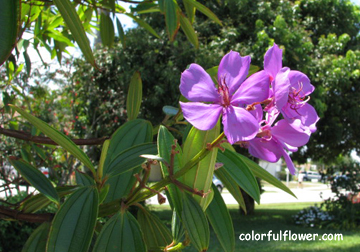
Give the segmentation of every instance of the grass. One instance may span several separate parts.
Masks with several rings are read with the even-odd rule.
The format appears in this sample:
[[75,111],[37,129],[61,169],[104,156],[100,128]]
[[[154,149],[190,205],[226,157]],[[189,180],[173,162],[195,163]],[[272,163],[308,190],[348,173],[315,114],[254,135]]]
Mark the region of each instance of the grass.
[[[343,251],[356,252],[360,251],[360,232],[353,232],[337,230],[324,230],[313,228],[305,228],[294,225],[292,221],[292,215],[303,209],[312,205],[312,203],[298,203],[294,204],[277,204],[257,205],[254,215],[249,216],[239,215],[238,205],[228,205],[229,210],[233,220],[236,239],[236,246],[235,251],[265,252],[280,251],[296,251],[303,252],[307,251],[332,252]],[[240,241],[238,238],[240,234],[252,233],[253,229],[255,233],[267,233],[271,230],[275,234],[281,231],[289,230],[293,234],[307,233],[316,234],[320,237],[324,234],[343,234],[343,241],[321,241],[317,240],[313,241],[269,241],[266,239],[263,241]],[[154,209],[161,219],[167,220],[170,226],[171,212],[169,206],[155,206],[151,208]],[[209,252],[224,252],[213,231],[211,232]],[[187,252],[195,252],[196,250],[190,247],[185,250]]]

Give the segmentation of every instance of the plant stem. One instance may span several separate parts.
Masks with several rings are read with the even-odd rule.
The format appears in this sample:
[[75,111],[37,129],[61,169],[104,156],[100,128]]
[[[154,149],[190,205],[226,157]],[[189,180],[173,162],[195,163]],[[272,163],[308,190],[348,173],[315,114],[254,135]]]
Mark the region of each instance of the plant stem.
[[218,146],[221,142],[225,136],[223,131],[208,147],[204,148],[199,152],[189,161],[177,172],[173,175],[170,174],[160,181],[151,187],[150,186],[151,191],[141,191],[137,196],[132,198],[131,200],[126,203],[132,205],[133,203],[145,200],[153,196],[154,194],[153,190],[158,191],[162,188],[169,184],[173,180],[178,178],[182,176],[186,173],[199,162],[210,153],[213,148]]

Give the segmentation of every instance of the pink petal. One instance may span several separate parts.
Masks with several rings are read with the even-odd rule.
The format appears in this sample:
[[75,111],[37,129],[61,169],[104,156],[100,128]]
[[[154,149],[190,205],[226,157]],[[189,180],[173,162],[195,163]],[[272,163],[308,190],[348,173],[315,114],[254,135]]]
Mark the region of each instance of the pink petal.
[[289,91],[290,83],[288,76],[290,69],[285,67],[280,70],[276,76],[274,84],[274,91],[275,105],[279,110],[287,104],[288,100]]
[[185,103],[180,101],[180,105],[183,113],[184,118],[196,128],[200,130],[209,130],[213,128],[216,124],[219,118],[222,111],[222,106],[215,104],[207,104],[196,102],[189,102]]
[[268,141],[264,140],[260,138],[256,138],[250,141],[249,142],[249,153],[253,156],[263,160],[265,160],[269,162],[277,162],[280,158],[282,155],[282,147],[272,140]]
[[282,50],[274,43],[273,47],[270,48],[266,53],[264,57],[264,70],[274,79],[282,67]]
[[269,77],[264,70],[256,73],[252,75],[247,79],[245,81],[235,93],[231,100],[231,104],[235,105],[240,104],[251,104],[255,102],[261,102],[265,100],[269,97],[269,93],[270,81]]
[[287,166],[289,170],[292,175],[295,175],[296,170],[294,165],[288,153],[284,150],[282,150],[283,152],[283,156]]
[[258,132],[259,128],[259,124],[255,117],[249,112],[243,108],[231,106],[223,109],[223,116],[222,120],[224,127],[224,132],[230,144],[240,141],[246,141],[250,140],[254,138]]
[[312,93],[314,90],[315,89],[313,85],[311,85],[310,80],[305,74],[299,71],[292,71],[294,70],[290,71],[289,76],[288,75],[291,84],[290,87],[295,89],[296,90],[301,90],[299,94],[301,95],[299,96],[306,96]]
[[225,82],[229,90],[230,95],[234,93],[245,79],[248,74],[251,59],[250,56],[241,57],[238,52],[231,51],[223,57],[220,63],[218,70],[218,77],[219,83],[225,77]]
[[249,112],[254,116],[259,123],[263,120],[263,110],[261,105],[259,104],[254,106],[254,110],[250,110]]
[[297,119],[301,121],[301,126],[303,130],[310,130],[311,134],[317,130],[316,125],[317,121],[320,119],[317,114],[316,110],[310,105],[310,104],[306,103],[300,108],[295,110],[291,108],[290,105],[285,106],[282,111],[282,115],[283,114],[285,119],[289,121],[292,124]]
[[220,96],[209,74],[207,74],[205,70],[200,66],[196,64],[191,64],[189,68],[183,72],[181,76],[180,89],[181,94],[190,101],[197,102],[211,102],[220,103]]
[[286,143],[292,146],[299,147],[305,145],[308,141],[310,137],[310,131],[302,131],[304,130],[298,128],[298,130],[293,127],[285,120],[281,120],[277,122],[277,123],[272,129],[271,131],[273,136],[274,137],[282,142]]

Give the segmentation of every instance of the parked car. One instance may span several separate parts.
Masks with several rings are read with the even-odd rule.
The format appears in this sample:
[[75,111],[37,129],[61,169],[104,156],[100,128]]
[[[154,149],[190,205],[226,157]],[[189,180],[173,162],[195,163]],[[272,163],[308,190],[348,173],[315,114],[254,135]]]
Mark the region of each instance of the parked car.
[[221,193],[224,187],[224,186],[220,180],[214,175],[213,177],[213,181],[214,185],[218,188],[219,192]]
[[319,182],[321,179],[321,175],[317,172],[310,171],[306,171],[303,179],[305,181],[311,181],[313,179],[317,179]]

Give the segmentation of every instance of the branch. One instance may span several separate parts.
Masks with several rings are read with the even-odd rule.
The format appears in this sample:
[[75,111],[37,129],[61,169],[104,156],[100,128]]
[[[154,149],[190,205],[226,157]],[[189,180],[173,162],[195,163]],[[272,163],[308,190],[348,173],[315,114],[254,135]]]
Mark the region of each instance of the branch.
[[25,221],[29,222],[38,223],[49,222],[53,220],[54,214],[49,213],[41,214],[25,213],[18,211],[12,209],[7,207],[3,206],[0,205],[0,218],[3,219],[13,219],[21,221]]
[[[19,139],[26,141],[29,141],[40,144],[57,145],[59,145],[48,137],[34,136],[33,136],[29,133],[17,130],[5,129],[4,129],[0,127],[0,134]],[[77,145],[101,145],[106,140],[110,138],[108,137],[101,137],[103,138],[82,139],[72,139],[73,142]]]

